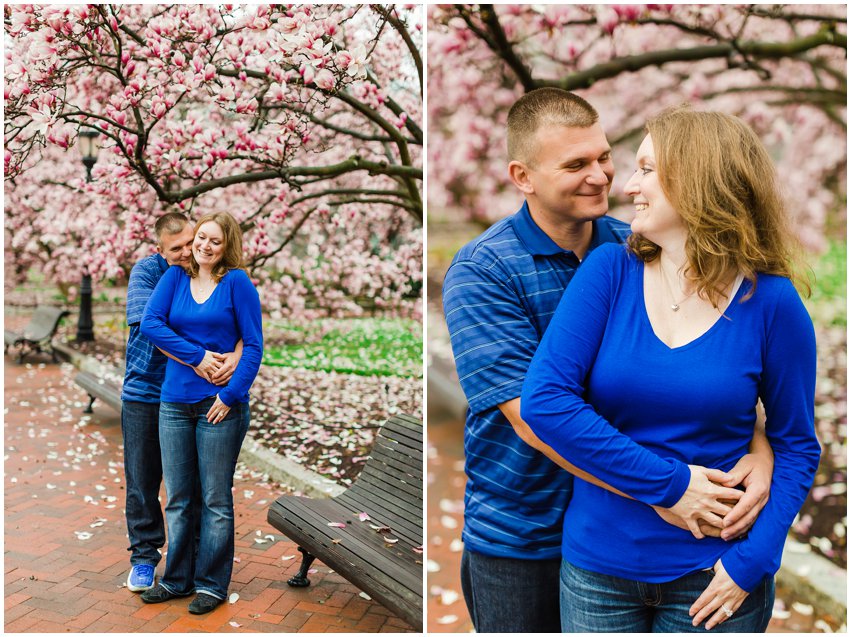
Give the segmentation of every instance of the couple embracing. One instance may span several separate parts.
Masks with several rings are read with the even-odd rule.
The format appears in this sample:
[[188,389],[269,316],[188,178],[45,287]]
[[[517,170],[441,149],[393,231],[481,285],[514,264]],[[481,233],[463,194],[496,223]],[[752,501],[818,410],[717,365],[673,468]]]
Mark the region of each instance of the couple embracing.
[[577,96],[558,89],[536,89],[518,100],[508,114],[509,177],[526,198],[522,207],[459,251],[446,274],[443,299],[457,370],[469,404],[465,428],[466,486],[461,586],[477,632],[763,632],[773,607],[774,584],[786,534],[812,483],[821,453],[813,428],[816,351],[813,325],[796,291],[795,252],[771,160],[755,133],[737,118],[720,113],[671,108],[649,121],[625,192],[636,204],[631,226],[606,216],[614,170],[610,148],[593,106]]
[[[250,422],[248,391],[258,373],[263,352],[262,321],[259,296],[243,266],[242,230],[234,217],[225,211],[203,215],[193,227],[181,213],[167,213],[156,221],[157,253],[144,258],[133,267],[128,287],[127,320],[130,327],[122,399],[122,419],[127,497],[125,510],[132,558],[126,586],[148,604],[196,594],[187,609],[194,614],[207,614],[226,600],[234,559],[234,510],[232,490],[235,465]],[[157,495],[164,480],[167,498],[168,553],[163,577],[156,583],[155,571],[165,542],[165,526]]]

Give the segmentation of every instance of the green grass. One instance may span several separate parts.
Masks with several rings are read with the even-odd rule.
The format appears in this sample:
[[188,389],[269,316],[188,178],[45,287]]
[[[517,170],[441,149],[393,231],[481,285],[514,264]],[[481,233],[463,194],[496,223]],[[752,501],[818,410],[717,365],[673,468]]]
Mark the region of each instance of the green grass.
[[401,319],[371,318],[367,319],[325,319],[314,322],[305,327],[286,323],[269,323],[265,326],[267,330],[264,363],[269,365],[363,375],[422,377],[422,326],[415,321]]
[[810,261],[814,277],[812,283],[812,295],[804,301],[815,323],[825,325],[847,326],[847,311],[846,307],[847,291],[846,287],[847,265],[847,244],[843,241],[831,241],[828,249],[824,254],[812,257]]

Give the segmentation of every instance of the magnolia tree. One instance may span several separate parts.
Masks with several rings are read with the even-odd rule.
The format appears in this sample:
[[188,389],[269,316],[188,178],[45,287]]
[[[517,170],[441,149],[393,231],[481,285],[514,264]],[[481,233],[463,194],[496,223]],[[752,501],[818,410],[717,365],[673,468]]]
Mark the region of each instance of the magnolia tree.
[[[77,281],[84,267],[96,280],[124,278],[135,260],[151,252],[153,220],[166,211],[180,210],[195,218],[208,211],[228,210],[242,223],[248,268],[261,286],[263,303],[274,315],[311,316],[321,312],[360,312],[365,307],[410,314],[418,312],[422,265],[422,28],[420,10],[413,5],[285,5],[263,6],[207,5],[5,5],[5,234],[7,285],[20,280],[35,266],[59,283]],[[89,182],[74,144],[81,131],[97,131],[102,147]]]
[[630,214],[617,206],[627,201],[621,189],[634,168],[634,156],[647,118],[669,106],[690,102],[698,108],[719,110],[741,116],[759,133],[775,159],[791,215],[804,243],[815,250],[823,247],[826,226],[838,222],[844,228],[846,185],[846,5],[440,5],[429,7],[429,202],[437,208],[460,210],[468,218],[487,224],[516,210],[519,198],[508,182],[504,131],[508,108],[524,92],[541,87],[560,87],[581,94],[596,107],[614,150],[617,172],[612,191],[614,214],[628,219]]

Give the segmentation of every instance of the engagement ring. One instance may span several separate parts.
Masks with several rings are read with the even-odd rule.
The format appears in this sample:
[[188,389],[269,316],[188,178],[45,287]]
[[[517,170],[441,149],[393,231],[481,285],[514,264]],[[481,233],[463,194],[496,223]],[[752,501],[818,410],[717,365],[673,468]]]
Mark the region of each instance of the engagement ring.
[[729,609],[726,605],[722,605],[722,607],[721,608],[728,618],[732,616],[734,611]]

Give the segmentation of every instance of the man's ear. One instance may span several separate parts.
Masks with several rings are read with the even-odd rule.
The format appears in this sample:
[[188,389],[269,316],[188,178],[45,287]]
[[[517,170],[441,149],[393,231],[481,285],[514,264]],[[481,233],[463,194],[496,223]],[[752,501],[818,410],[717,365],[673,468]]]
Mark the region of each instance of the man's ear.
[[522,162],[513,159],[508,166],[508,174],[513,184],[522,192],[526,195],[534,194],[534,188],[530,179],[529,168]]

